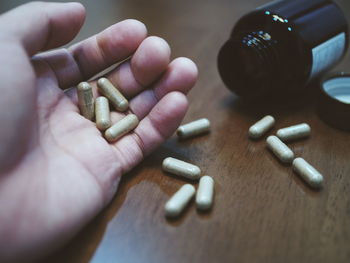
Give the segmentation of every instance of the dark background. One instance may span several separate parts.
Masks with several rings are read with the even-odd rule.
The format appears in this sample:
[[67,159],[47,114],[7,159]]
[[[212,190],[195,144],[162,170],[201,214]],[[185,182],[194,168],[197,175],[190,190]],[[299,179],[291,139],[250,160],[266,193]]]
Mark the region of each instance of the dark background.
[[[150,35],[157,35],[166,39],[172,47],[172,57],[187,56],[194,60],[199,68],[199,81],[189,96],[190,108],[184,122],[203,117],[209,118],[212,123],[212,134],[181,142],[173,137],[132,172],[123,177],[117,194],[109,206],[103,211],[64,248],[48,258],[44,262],[150,262],[154,263],[199,262],[350,262],[350,133],[339,131],[324,124],[316,115],[314,94],[303,96],[283,106],[258,104],[244,104],[224,87],[217,72],[216,59],[219,48],[227,38],[232,27],[239,17],[254,8],[267,2],[263,0],[215,0],[169,1],[162,0],[82,1],[87,10],[87,20],[81,32],[73,42],[81,40],[116,22],[128,18],[139,19],[147,25]],[[246,138],[249,126],[266,114],[272,114],[277,120],[273,133],[279,128],[306,121],[312,128],[312,138],[289,144],[296,154],[304,158],[314,165],[325,177],[325,187],[319,192],[309,189],[290,167],[281,165],[266,148],[264,139],[255,142]],[[179,220],[171,221],[165,220],[163,207],[168,198],[184,183],[181,179],[164,175],[161,169],[161,161],[168,156],[178,157],[196,164],[216,181],[215,207],[208,213],[198,213],[193,202]],[[0,0],[0,12],[4,11],[28,1]],[[350,19],[350,0],[337,0],[347,16]],[[348,55],[336,69],[349,71],[350,59]]]

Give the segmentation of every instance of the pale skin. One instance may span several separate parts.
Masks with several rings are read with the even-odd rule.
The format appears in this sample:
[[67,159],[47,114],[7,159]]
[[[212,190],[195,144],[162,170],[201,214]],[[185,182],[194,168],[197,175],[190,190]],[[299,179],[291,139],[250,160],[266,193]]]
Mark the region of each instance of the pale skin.
[[[122,21],[91,37],[66,49],[56,49],[72,40],[83,25],[85,14],[84,6],[77,3],[47,3],[35,2],[17,8],[0,16],[0,77],[1,81],[0,116],[0,262],[22,259],[29,261],[41,258],[69,241],[78,231],[109,203],[116,192],[121,176],[129,171],[174,133],[187,111],[188,103],[185,95],[193,86],[197,78],[197,68],[191,60],[183,58],[170,59],[170,49],[165,40],[157,37],[148,37],[145,25],[135,20]],[[79,114],[75,88],[67,89],[93,77],[99,72],[128,57],[132,57],[106,75],[130,101],[130,111],[138,116],[140,124],[134,131],[112,144],[106,141],[93,123]],[[113,113],[112,122],[122,118],[123,114]]]

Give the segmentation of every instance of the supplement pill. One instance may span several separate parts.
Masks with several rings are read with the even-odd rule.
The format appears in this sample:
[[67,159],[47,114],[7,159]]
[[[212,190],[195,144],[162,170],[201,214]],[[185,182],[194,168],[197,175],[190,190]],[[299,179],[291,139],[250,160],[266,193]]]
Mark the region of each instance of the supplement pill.
[[282,141],[286,141],[304,138],[309,136],[311,132],[311,129],[309,125],[305,123],[300,124],[288,127],[280,129],[277,131],[277,135]]
[[275,119],[272,116],[268,115],[266,116],[257,122],[249,128],[249,136],[254,139],[260,138],[262,136],[269,130],[272,128],[275,123]]
[[81,114],[86,118],[90,120],[94,120],[94,110],[95,112],[94,105],[94,99],[93,95],[92,88],[87,82],[81,82],[77,87],[78,103]]
[[293,170],[300,175],[303,179],[305,181],[312,187],[315,188],[321,188],[323,183],[323,176],[312,166],[302,158],[298,157],[300,158],[296,158],[293,162]]
[[97,98],[96,99],[95,104],[96,124],[97,128],[100,130],[104,130],[110,127],[111,124],[110,115],[109,103],[106,97],[101,96]]
[[189,163],[170,157],[169,157],[165,159],[164,160],[162,166],[163,170],[170,173],[190,179],[195,180],[199,179],[201,172],[201,171],[199,167]]
[[184,209],[189,202],[191,200],[195,193],[195,189],[192,185],[188,184],[185,184],[174,194],[166,204],[165,207],[165,213],[167,217],[175,217],[179,215]]
[[284,163],[290,163],[292,162],[294,158],[294,154],[292,150],[277,137],[275,136],[269,136],[266,141],[267,143],[268,148],[275,154],[278,159]]
[[211,177],[206,175],[206,176],[201,177],[200,182],[199,180],[199,185],[196,196],[196,204],[198,209],[203,210],[207,210],[211,208],[213,202],[214,188],[214,181]]
[[106,78],[100,78],[97,83],[99,88],[99,89],[103,95],[107,97],[115,108],[119,111],[123,112],[127,110],[129,105],[128,101],[126,99],[114,85]]
[[177,130],[177,135],[182,139],[183,139],[209,132],[210,128],[210,122],[208,119],[204,118],[197,120],[180,126]]
[[105,133],[105,138],[110,142],[116,141],[118,139],[132,130],[136,128],[139,122],[137,116],[133,114],[129,114],[106,130]]

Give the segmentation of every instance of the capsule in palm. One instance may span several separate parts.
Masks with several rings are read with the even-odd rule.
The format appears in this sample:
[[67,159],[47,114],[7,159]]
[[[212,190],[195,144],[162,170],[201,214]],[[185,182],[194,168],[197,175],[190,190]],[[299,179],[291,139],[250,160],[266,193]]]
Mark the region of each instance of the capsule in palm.
[[129,105],[128,101],[126,99],[118,89],[106,78],[100,78],[97,83],[98,87],[102,94],[108,98],[112,104],[116,109],[117,110],[123,112],[127,110]]
[[93,95],[92,88],[87,82],[81,82],[77,87],[78,103],[81,114],[86,118],[90,120],[94,120],[94,115],[95,110],[94,105],[94,99]]
[[277,137],[275,136],[269,136],[266,141],[267,143],[268,148],[273,152],[278,159],[284,163],[290,163],[292,162],[294,158],[294,154],[292,150]]
[[110,127],[111,123],[110,114],[109,104],[107,98],[106,98],[102,96],[96,98],[95,104],[96,124],[97,128],[102,131],[105,130]]
[[278,130],[276,134],[282,141],[287,141],[299,139],[304,138],[309,136],[311,132],[311,129],[309,125],[305,123],[300,123],[302,124],[299,124],[284,128]]
[[195,193],[195,189],[192,185],[188,184],[185,184],[172,196],[166,204],[165,207],[165,213],[167,217],[175,217],[181,214],[181,213],[192,198],[193,197]]
[[180,126],[177,130],[177,134],[179,138],[183,139],[202,134],[206,133],[210,131],[210,122],[208,119],[204,118],[197,120]]
[[272,116],[268,115],[266,116],[257,122],[249,128],[249,137],[254,138],[252,139],[257,139],[264,135],[267,131],[271,129],[275,123],[275,119]]
[[323,183],[323,176],[311,165],[302,158],[298,157],[300,158],[296,158],[293,162],[293,170],[301,176],[305,182],[307,182],[311,187],[316,188],[321,188]]
[[187,178],[192,180],[196,180],[199,179],[201,172],[200,168],[197,166],[177,159],[170,157],[167,158],[163,160],[162,166],[163,170],[170,173]]
[[109,142],[113,142],[117,140],[129,132],[136,128],[139,122],[137,116],[133,114],[129,114],[106,130],[105,133],[105,137]]

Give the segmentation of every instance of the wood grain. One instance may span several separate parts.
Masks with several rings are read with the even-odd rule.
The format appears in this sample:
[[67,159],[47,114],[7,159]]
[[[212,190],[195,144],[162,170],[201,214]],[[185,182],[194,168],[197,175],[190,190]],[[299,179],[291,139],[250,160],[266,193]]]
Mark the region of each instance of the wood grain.
[[[219,0],[170,1],[158,0],[149,1],[133,0],[114,1],[105,0],[101,1],[83,1],[88,11],[87,23],[76,41],[95,33],[109,24],[127,18],[137,18],[147,25],[150,35],[162,36],[171,44],[173,57],[186,56],[194,60],[199,68],[199,80],[189,97],[190,109],[183,123],[204,117],[212,122],[212,133],[184,141],[178,141],[174,136],[130,173],[124,176],[117,193],[110,205],[103,211],[64,248],[48,258],[44,262],[117,262],[121,263],[146,262],[158,263],[201,262],[350,262],[350,134],[330,127],[321,121],[315,111],[315,94],[313,90],[296,100],[286,103],[259,103],[252,105],[237,98],[225,88],[217,72],[216,59],[219,48],[227,38],[234,23],[245,13],[268,1],[260,0]],[[292,171],[291,167],[282,165],[266,148],[265,139],[254,141],[248,139],[247,133],[249,126],[266,114],[272,114],[276,119],[276,125],[270,134],[276,132],[279,128],[303,122],[310,124],[312,131],[311,138],[289,144],[296,155],[304,158],[313,165],[324,175],[325,183],[322,191],[313,191]],[[216,183],[214,208],[208,213],[198,213],[193,202],[178,220],[167,220],[164,216],[163,206],[170,196],[186,182],[181,179],[166,175],[161,170],[162,159],[169,156],[180,158],[200,166],[204,173],[213,177]],[[350,19],[350,1],[338,0],[339,4]],[[350,59],[349,54],[336,69],[349,71]],[[0,4],[4,10],[22,1],[7,1]]]

